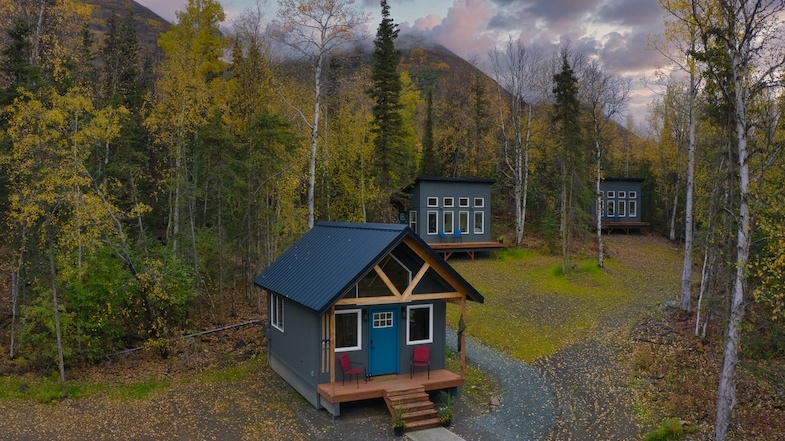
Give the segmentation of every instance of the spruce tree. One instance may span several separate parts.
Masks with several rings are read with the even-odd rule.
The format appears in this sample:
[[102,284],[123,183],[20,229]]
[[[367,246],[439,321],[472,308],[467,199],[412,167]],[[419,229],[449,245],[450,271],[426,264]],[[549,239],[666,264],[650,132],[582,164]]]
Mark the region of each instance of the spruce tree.
[[423,176],[441,176],[442,170],[442,166],[439,159],[436,154],[433,133],[433,95],[432,90],[428,90],[426,100],[426,117],[424,125],[424,133],[422,141],[422,156],[420,166],[420,171]]
[[585,181],[585,167],[586,161],[580,123],[580,103],[578,97],[578,81],[568,59],[569,52],[566,48],[562,55],[562,62],[561,71],[553,76],[553,92],[555,96],[554,115],[553,119],[557,126],[557,131],[559,138],[559,160],[561,172],[561,215],[562,269],[564,274],[569,273],[573,265],[573,254],[572,239],[577,220],[585,210],[581,208],[584,203],[588,206],[587,188]]
[[369,93],[374,102],[373,109],[373,125],[372,130],[375,135],[374,143],[377,174],[377,183],[385,194],[392,194],[403,182],[399,162],[403,156],[401,142],[402,123],[400,98],[402,89],[402,84],[398,69],[401,52],[395,48],[395,41],[399,31],[389,15],[389,7],[386,0],[381,0],[382,20],[379,26],[374,44],[372,79],[373,85]]

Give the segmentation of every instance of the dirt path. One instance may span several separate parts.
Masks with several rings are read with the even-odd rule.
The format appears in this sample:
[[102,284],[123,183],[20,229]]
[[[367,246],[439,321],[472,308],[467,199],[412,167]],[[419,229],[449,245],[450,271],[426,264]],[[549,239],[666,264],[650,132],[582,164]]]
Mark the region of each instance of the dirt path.
[[[678,286],[672,286],[672,276],[667,281],[659,275],[678,270],[677,260],[673,258],[676,251],[664,239],[662,249],[672,251],[667,258],[653,260],[647,254],[653,250],[641,249],[636,241],[640,236],[625,236],[617,235],[605,238],[611,256],[616,259],[622,259],[631,266],[641,269],[633,276],[623,275],[625,284],[638,287],[639,294],[628,303],[602,319],[601,324],[583,339],[558,351],[554,355],[537,360],[534,364],[551,384],[557,396],[558,419],[548,438],[552,440],[638,440],[646,433],[634,410],[635,402],[630,385],[629,363],[630,343],[630,330],[645,314],[676,294]],[[660,239],[646,238],[655,241]]]

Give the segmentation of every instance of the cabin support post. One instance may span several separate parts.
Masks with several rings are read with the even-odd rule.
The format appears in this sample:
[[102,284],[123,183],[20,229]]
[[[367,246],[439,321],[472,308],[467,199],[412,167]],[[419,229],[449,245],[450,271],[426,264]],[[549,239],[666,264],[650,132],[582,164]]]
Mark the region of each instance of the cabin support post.
[[330,373],[331,393],[334,397],[335,393],[335,343],[334,345],[335,337],[335,307],[331,306],[329,310],[330,322],[330,348],[329,352],[330,364]]
[[[461,352],[460,350],[460,362],[461,378],[465,380],[466,368],[466,358],[465,360],[466,346],[465,331],[459,334]],[[465,324],[466,316],[466,296],[464,295],[461,300],[461,317]]]

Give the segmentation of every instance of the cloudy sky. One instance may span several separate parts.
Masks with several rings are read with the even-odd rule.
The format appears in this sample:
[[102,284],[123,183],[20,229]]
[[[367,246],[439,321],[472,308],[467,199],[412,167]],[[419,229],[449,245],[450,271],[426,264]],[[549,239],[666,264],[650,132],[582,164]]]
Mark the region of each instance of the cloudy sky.
[[[663,28],[663,13],[659,8],[656,0],[388,0],[394,22],[398,24],[402,33],[415,32],[426,35],[464,58],[483,58],[493,46],[506,41],[510,37],[519,38],[527,45],[550,46],[569,39],[574,48],[588,55],[599,57],[606,68],[618,73],[631,76],[634,80],[632,99],[628,110],[640,124],[652,95],[642,83],[643,78],[651,79],[653,70],[659,59],[656,52],[646,49],[649,36],[661,33]],[[136,0],[166,19],[174,22],[175,11],[183,10],[187,0]],[[222,0],[228,23],[257,0]],[[355,0],[374,17],[368,25],[370,35],[375,34],[381,11],[378,0]],[[268,17],[272,19],[275,15],[276,0],[267,0]]]

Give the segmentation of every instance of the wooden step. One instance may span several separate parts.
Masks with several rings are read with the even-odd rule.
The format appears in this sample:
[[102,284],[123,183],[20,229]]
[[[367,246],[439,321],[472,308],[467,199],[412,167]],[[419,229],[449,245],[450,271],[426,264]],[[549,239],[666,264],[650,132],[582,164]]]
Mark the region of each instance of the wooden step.
[[396,414],[396,409],[402,409],[406,412],[401,417],[406,424],[406,430],[412,431],[441,426],[441,423],[438,417],[438,411],[434,408],[434,404],[422,386],[386,391],[384,398],[388,408],[392,416]]
[[414,421],[436,417],[438,417],[438,412],[433,408],[433,404],[431,402],[431,407],[428,409],[424,409],[415,411],[411,411],[411,410],[403,415],[403,419],[407,422]]
[[421,420],[410,422],[412,423],[407,423],[406,430],[409,431],[413,431],[422,430],[430,428],[441,427],[442,425],[441,421],[437,418],[433,418],[429,419]]

